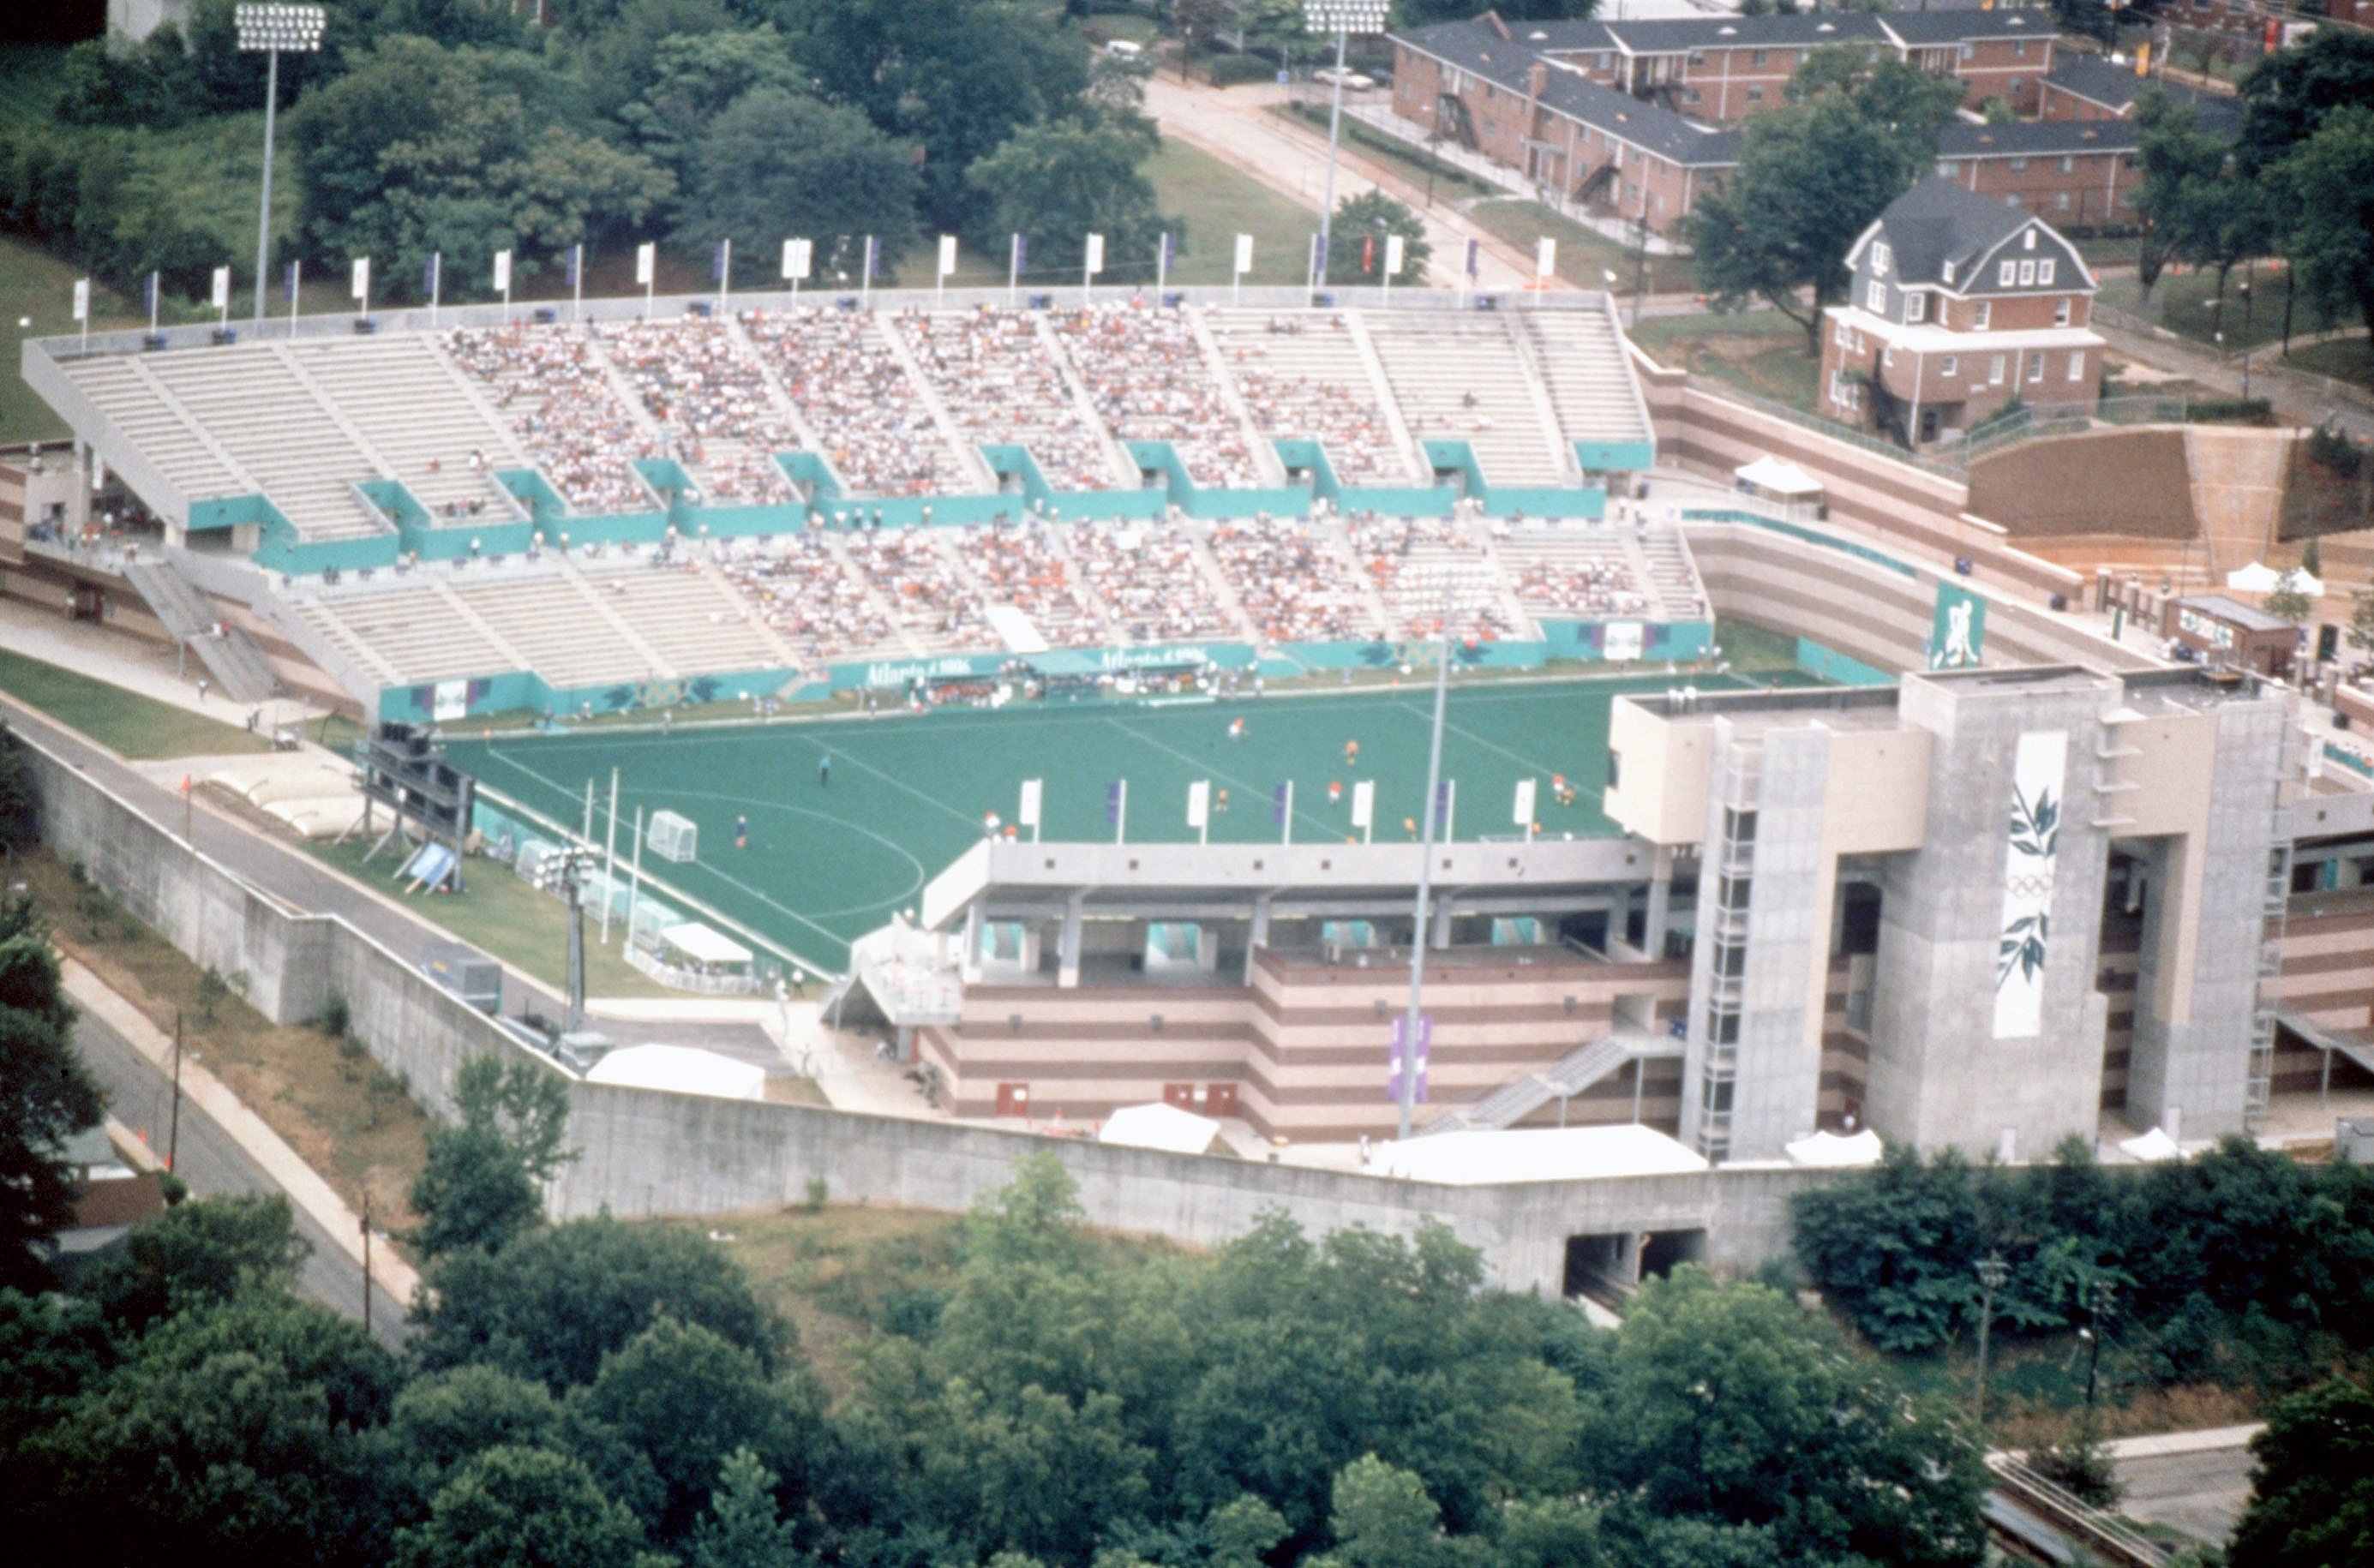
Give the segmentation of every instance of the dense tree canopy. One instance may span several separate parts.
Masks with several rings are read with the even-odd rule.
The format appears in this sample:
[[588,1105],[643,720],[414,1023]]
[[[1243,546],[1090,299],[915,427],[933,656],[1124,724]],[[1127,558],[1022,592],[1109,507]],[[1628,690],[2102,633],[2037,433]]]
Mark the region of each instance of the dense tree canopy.
[[877,238],[886,259],[894,258],[916,239],[914,214],[917,175],[913,158],[853,109],[822,102],[806,93],[763,87],[743,95],[713,121],[694,151],[676,238],[681,245],[706,251],[722,239],[740,237],[735,273],[744,283],[780,278],[779,240],[792,236],[811,239],[820,271],[836,253],[847,262],[864,235]]
[[11,898],[0,919],[0,1286],[36,1288],[49,1281],[49,1239],[71,1222],[73,1193],[60,1159],[65,1139],[99,1122],[103,1110],[98,1091],[87,1075],[70,1035],[75,1012],[63,994],[57,959],[43,935],[30,927],[30,905],[20,897]]
[[2315,1568],[2374,1561],[2374,1391],[2353,1380],[2339,1379],[2279,1404],[2251,1445],[2255,1460],[2252,1500],[2234,1535],[2227,1560],[2232,1568]]
[[484,1057],[466,1062],[456,1076],[453,1123],[432,1125],[427,1136],[427,1162],[409,1196],[419,1222],[408,1239],[429,1258],[467,1247],[492,1252],[542,1221],[542,1186],[570,1157],[564,1146],[567,1113],[566,1089],[558,1078],[526,1059]]

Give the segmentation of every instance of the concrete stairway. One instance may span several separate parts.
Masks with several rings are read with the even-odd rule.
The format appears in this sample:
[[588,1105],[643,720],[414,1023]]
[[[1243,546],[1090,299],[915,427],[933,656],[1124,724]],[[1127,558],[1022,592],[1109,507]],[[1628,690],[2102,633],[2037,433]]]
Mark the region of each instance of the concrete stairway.
[[215,630],[217,620],[207,599],[170,562],[147,561],[126,567],[124,576],[176,639],[195,652],[224,696],[237,702],[257,702],[276,695],[283,688],[265,656],[240,628],[224,624],[220,636]]
[[1503,1129],[1510,1127],[1553,1098],[1572,1096],[1631,1062],[1682,1056],[1685,1042],[1672,1036],[1631,1033],[1608,1035],[1579,1047],[1545,1072],[1530,1073],[1507,1083],[1470,1106],[1437,1117],[1416,1129],[1417,1137],[1457,1130]]

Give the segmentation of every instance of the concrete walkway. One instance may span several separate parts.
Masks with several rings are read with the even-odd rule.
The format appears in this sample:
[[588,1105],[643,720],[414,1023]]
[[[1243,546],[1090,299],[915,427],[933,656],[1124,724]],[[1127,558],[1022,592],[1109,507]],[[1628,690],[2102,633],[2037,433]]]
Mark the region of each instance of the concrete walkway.
[[[218,1123],[316,1226],[360,1267],[364,1257],[359,1217],[278,1134],[200,1063],[185,1055],[180,1070],[182,1096]],[[81,964],[68,958],[62,965],[63,989],[76,1006],[102,1023],[163,1071],[171,1071],[173,1043],[134,1006]],[[419,1276],[390,1246],[372,1247],[369,1265],[372,1280],[395,1304],[409,1304],[418,1287]]]

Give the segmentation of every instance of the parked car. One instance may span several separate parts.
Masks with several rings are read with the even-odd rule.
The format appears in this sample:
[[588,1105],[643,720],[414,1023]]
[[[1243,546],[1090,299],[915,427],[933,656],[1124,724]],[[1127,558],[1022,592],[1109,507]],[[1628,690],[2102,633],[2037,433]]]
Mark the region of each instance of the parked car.
[[[1374,88],[1376,83],[1373,77],[1359,72],[1347,69],[1340,73],[1342,87],[1353,90],[1362,90]],[[1331,66],[1319,69],[1313,73],[1313,80],[1324,85],[1335,85],[1339,75],[1338,69]]]

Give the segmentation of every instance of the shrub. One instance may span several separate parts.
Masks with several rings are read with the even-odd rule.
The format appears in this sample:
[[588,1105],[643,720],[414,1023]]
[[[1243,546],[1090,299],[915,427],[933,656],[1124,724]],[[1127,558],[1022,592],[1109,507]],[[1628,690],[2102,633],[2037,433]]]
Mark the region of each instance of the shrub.
[[314,1026],[322,1033],[335,1039],[344,1039],[351,1034],[352,1015],[350,1002],[342,991],[332,990],[324,1000],[314,1020]]
[[1205,67],[1207,79],[1213,87],[1223,88],[1273,80],[1277,68],[1274,63],[1258,56],[1247,54],[1227,54],[1215,57]]

